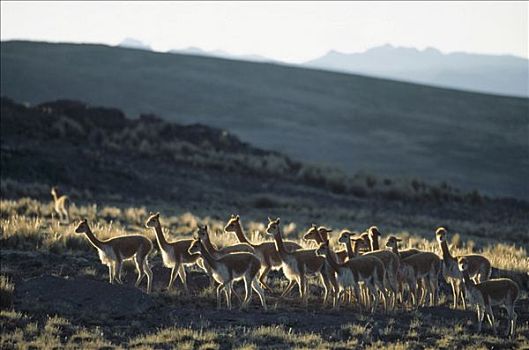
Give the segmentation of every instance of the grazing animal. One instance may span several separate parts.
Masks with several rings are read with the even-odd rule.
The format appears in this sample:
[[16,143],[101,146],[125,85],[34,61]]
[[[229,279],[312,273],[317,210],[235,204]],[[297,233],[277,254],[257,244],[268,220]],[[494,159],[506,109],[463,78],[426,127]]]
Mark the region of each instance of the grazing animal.
[[230,311],[232,307],[231,300],[231,295],[234,281],[243,280],[245,287],[245,297],[241,305],[241,309],[246,308],[251,300],[252,290],[254,290],[258,293],[263,309],[267,309],[266,301],[264,291],[258,281],[258,273],[261,267],[261,261],[253,254],[245,252],[239,252],[229,253],[219,257],[216,257],[209,252],[201,238],[197,236],[193,241],[187,252],[193,256],[202,257],[205,264],[213,277],[219,284],[217,288],[217,308],[221,309],[221,293],[224,289],[227,303],[227,307]]
[[165,239],[159,219],[160,213],[150,215],[145,224],[147,228],[152,228],[156,235],[156,239],[161,253],[164,266],[171,269],[171,274],[167,288],[171,289],[176,278],[178,276],[183,284],[186,293],[189,293],[186,276],[185,266],[196,264],[200,257],[199,255],[191,255],[188,250],[194,239],[185,239],[169,242]]
[[[466,304],[462,286],[463,282],[463,276],[458,266],[457,258],[451,255],[447,242],[447,232],[445,228],[439,227],[436,231],[436,239],[442,252],[443,264],[443,276],[447,282],[451,285],[453,296],[453,309],[457,308],[459,299],[466,310]],[[483,256],[475,254],[464,255],[468,265],[468,274],[476,282],[482,282],[489,279],[492,271],[491,264],[489,260]]]
[[68,223],[70,219],[69,216],[69,208],[68,197],[65,195],[59,196],[58,193],[58,188],[56,187],[52,187],[50,192],[53,198],[54,204],[54,209],[55,213],[59,216],[59,221],[61,222]]
[[488,320],[492,327],[495,335],[497,333],[496,328],[494,315],[492,310],[492,306],[500,306],[506,309],[509,319],[509,325],[506,333],[511,337],[514,337],[517,318],[515,310],[515,304],[519,296],[519,288],[517,284],[510,279],[506,278],[492,279],[478,283],[472,280],[469,273],[470,267],[470,260],[466,257],[458,257],[458,266],[463,275],[464,285],[470,303],[476,305],[477,311],[478,332],[480,332],[482,327],[482,321],[486,313]]
[[125,235],[111,238],[105,241],[101,241],[94,235],[89,226],[86,219],[83,219],[74,231],[79,234],[84,233],[90,242],[98,251],[101,262],[109,267],[109,281],[112,285],[116,281],[121,284],[122,283],[121,276],[122,265],[124,260],[132,259],[134,261],[138,274],[135,287],[139,286],[144,276],[147,276],[147,292],[150,293],[151,289],[153,275],[148,260],[148,256],[153,248],[153,244],[147,237],[140,235]]
[[[281,260],[279,255],[275,248],[275,245],[273,241],[258,243],[253,243],[249,241],[244,232],[241,224],[239,215],[231,215],[229,220],[224,229],[225,232],[235,234],[240,243],[245,243],[251,246],[255,251],[255,255],[261,260],[261,269],[259,275],[259,280],[265,289],[272,291],[272,289],[266,284],[266,277],[271,269],[279,269],[281,266]],[[291,241],[285,241],[284,245],[287,250],[295,250],[303,248],[298,244]]]

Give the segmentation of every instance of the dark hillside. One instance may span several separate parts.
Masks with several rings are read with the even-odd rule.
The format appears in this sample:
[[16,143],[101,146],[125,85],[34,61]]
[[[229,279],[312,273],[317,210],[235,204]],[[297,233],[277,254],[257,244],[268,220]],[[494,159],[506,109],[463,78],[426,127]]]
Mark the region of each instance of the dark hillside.
[[144,115],[136,119],[128,119],[120,109],[95,107],[77,101],[65,100],[44,103],[33,107],[26,107],[6,98],[1,98],[1,164],[2,198],[26,196],[48,200],[50,186],[57,185],[77,203],[97,202],[134,204],[138,206],[170,207],[171,211],[192,211],[207,215],[227,215],[233,211],[260,216],[271,212],[309,222],[323,218],[347,226],[355,223],[365,226],[375,222],[397,228],[410,226],[428,231],[440,222],[453,222],[460,226],[468,226],[468,232],[481,237],[490,237],[495,234],[508,235],[505,239],[527,242],[526,232],[529,203],[512,199],[493,199],[474,192],[466,193],[445,183],[437,187],[417,179],[407,182],[369,176],[348,177],[333,170],[309,166],[276,152],[265,151],[243,142],[226,131],[201,125],[181,125],[167,122],[155,115]]
[[304,69],[265,63],[255,63],[187,55],[167,54],[97,45],[53,44],[32,42],[1,42],[1,94],[34,104],[59,98],[81,100],[96,105],[115,106],[134,116],[144,113],[154,113],[180,123],[201,123],[229,130],[245,141],[262,148],[279,151],[295,159],[340,167],[350,174],[363,171],[387,177],[417,177],[433,182],[445,181],[465,190],[477,189],[488,194],[529,199],[529,140],[527,136],[529,105],[528,99],[503,97],[444,89],[352,75]]

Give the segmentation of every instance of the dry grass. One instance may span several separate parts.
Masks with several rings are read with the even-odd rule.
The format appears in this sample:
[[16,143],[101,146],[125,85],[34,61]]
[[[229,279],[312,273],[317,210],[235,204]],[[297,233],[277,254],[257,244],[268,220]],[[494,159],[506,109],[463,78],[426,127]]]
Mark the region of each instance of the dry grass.
[[[367,315],[358,314],[358,323],[348,323],[329,328],[310,331],[300,331],[284,322],[279,315],[276,324],[257,326],[211,325],[207,319],[192,326],[160,326],[145,328],[142,322],[136,322],[143,331],[124,334],[115,331],[112,323],[104,325],[97,320],[78,324],[66,318],[53,316],[38,316],[5,310],[0,312],[1,333],[0,348],[126,348],[149,349],[154,348],[173,349],[260,349],[264,348],[287,349],[343,349],[366,348],[413,349],[424,348],[441,349],[466,348],[510,348],[528,344],[529,327],[526,322],[519,325],[517,339],[513,342],[497,337],[476,334],[468,320],[432,319],[421,314],[393,315],[375,323],[376,334],[365,336],[365,324],[372,321]],[[150,212],[144,207],[129,207],[116,205],[99,207],[92,204],[71,207],[72,224],[61,225],[53,215],[50,204],[26,198],[17,200],[0,200],[0,243],[3,250],[29,252],[70,254],[83,263],[77,274],[86,278],[106,280],[106,270],[96,261],[97,257],[85,237],[73,233],[76,221],[82,217],[88,218],[96,235],[102,239],[129,233],[144,233],[154,240],[154,234],[143,225]],[[529,271],[529,263],[526,247],[487,240],[468,239],[462,230],[459,235],[453,235],[451,244],[454,254],[481,253],[488,257],[495,267],[524,272]],[[169,240],[191,236],[198,224],[209,224],[212,242],[220,246],[236,243],[236,236],[223,232],[224,220],[208,216],[197,216],[189,211],[178,215],[160,217]],[[214,309],[214,288],[207,287],[188,297],[180,290],[156,292],[151,296],[161,305],[197,304]],[[439,253],[439,249],[432,234],[428,240],[416,232],[394,232],[403,239],[402,248],[414,247]],[[261,241],[270,239],[264,234],[265,227],[262,222],[243,220],[244,228],[252,241]],[[294,221],[285,223],[283,230],[290,239],[296,240],[306,247],[315,246],[300,239],[306,227]],[[0,278],[0,290],[2,294],[2,308],[10,307],[14,284],[3,274]],[[299,312],[297,304],[285,306],[288,310]],[[274,288],[280,288],[281,281],[274,279],[271,283]],[[321,222],[327,225],[341,227],[334,222]],[[337,248],[336,237],[332,237],[332,242]],[[311,298],[310,303],[317,303],[316,299]]]
[[[16,200],[0,200],[0,225],[2,246],[6,248],[49,251],[58,253],[64,251],[86,251],[92,249],[84,237],[74,233],[75,224],[79,218],[87,218],[95,234],[102,239],[130,233],[142,233],[154,240],[154,234],[143,226],[149,214],[146,208],[106,206],[99,209],[95,204],[80,206],[72,205],[70,209],[72,223],[62,226],[54,216],[51,204],[27,198]],[[452,238],[452,250],[454,255],[481,253],[488,257],[495,267],[525,272],[529,271],[529,260],[526,248],[522,246],[497,242],[491,244],[489,240],[479,243],[481,249],[477,249],[476,241],[463,239],[461,234],[456,233]],[[176,239],[184,237],[191,237],[198,224],[208,224],[212,241],[220,247],[236,243],[236,236],[223,232],[224,221],[207,216],[200,218],[189,211],[180,215],[160,217],[168,239]],[[440,253],[432,232],[431,239],[426,239],[419,234],[403,231],[393,233],[402,238],[401,248],[416,248]],[[265,227],[264,222],[244,221],[244,229],[251,240],[257,242],[271,239],[264,233]],[[305,229],[295,222],[284,223],[283,231],[287,238],[297,240],[303,247],[315,247],[315,245],[301,239]],[[341,250],[336,244],[337,237],[331,237],[331,243]],[[332,226],[333,222],[323,224]]]

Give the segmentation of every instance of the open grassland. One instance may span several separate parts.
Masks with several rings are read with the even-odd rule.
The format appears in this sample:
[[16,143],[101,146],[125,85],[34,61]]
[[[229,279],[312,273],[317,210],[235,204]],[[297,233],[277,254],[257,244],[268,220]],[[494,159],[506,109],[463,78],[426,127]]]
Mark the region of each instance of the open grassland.
[[[405,308],[386,314],[379,311],[371,316],[349,305],[338,312],[321,305],[321,287],[311,280],[309,306],[305,309],[294,295],[267,312],[261,311],[255,298],[248,311],[215,310],[215,292],[204,272],[193,266],[188,275],[191,294],[186,296],[179,283],[173,291],[165,290],[170,271],[163,267],[158,249],[152,255],[154,278],[153,294],[147,295],[133,287],[135,273],[132,264],[124,266],[124,286],[108,284],[108,270],[100,263],[96,253],[84,236],[74,233],[75,222],[87,217],[95,234],[102,239],[124,234],[142,233],[154,241],[154,234],[143,226],[151,208],[133,207],[123,203],[104,204],[84,203],[70,205],[71,224],[60,224],[54,215],[52,204],[28,198],[14,200],[0,199],[1,260],[0,285],[2,299],[0,348],[122,348],[203,349],[318,348],[351,349],[355,348],[436,349],[473,348],[477,349],[529,347],[529,301],[527,297],[529,262],[526,243],[512,240],[513,234],[526,235],[523,229],[512,227],[508,231],[509,238],[498,235],[467,235],[465,230],[480,231],[472,221],[456,231],[457,222],[452,222],[451,247],[456,254],[478,252],[490,259],[497,273],[509,273],[519,279],[522,295],[517,307],[519,317],[516,339],[508,340],[501,334],[495,337],[487,326],[482,334],[476,334],[473,323],[475,312],[449,309],[451,295],[445,285],[442,290],[440,307],[422,307],[417,310]],[[197,213],[172,209],[166,204],[152,205],[162,211],[161,221],[168,239],[190,238],[199,224],[209,224],[213,242],[219,246],[235,243],[235,237],[221,231],[228,217],[209,216],[197,209]],[[440,253],[432,231],[399,229],[389,233],[403,237],[402,247],[414,247]],[[245,229],[253,241],[265,240],[263,221],[270,210],[257,209],[242,218]],[[297,240],[304,246],[311,246],[300,238],[307,228],[305,215],[292,215],[292,219],[284,216],[284,234],[288,239]],[[323,210],[317,223],[333,227],[336,232],[345,227],[358,231],[367,228],[352,218],[350,225],[344,225],[341,215]],[[286,281],[279,271],[271,274],[272,294],[267,294],[269,305],[274,305],[281,290],[285,289]],[[503,312],[497,311],[501,329],[506,326]],[[338,249],[336,237],[332,235],[331,242]],[[499,232],[497,227],[491,223],[490,231]]]

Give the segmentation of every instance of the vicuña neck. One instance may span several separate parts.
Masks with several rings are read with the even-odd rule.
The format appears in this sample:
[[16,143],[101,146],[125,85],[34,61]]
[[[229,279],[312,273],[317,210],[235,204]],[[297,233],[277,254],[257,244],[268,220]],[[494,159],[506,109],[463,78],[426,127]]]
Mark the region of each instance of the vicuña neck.
[[378,236],[371,235],[369,236],[370,244],[371,251],[375,251],[380,249],[379,248]]
[[57,194],[54,192],[51,193],[55,203],[56,201],[57,203],[58,198]]
[[452,260],[454,259],[451,254],[450,252],[446,241],[441,241],[443,242],[439,242],[442,252],[444,262],[448,262],[448,260]]
[[345,245],[346,245],[346,249],[348,257],[350,259],[355,257],[356,255],[351,242],[351,239],[348,239]]
[[202,240],[200,241],[203,242],[204,247],[206,248],[211,255],[215,255],[218,251],[218,250],[211,242],[209,237]]
[[330,250],[330,248],[327,248],[326,257],[329,264],[332,269],[336,272],[338,272],[341,266],[335,259],[334,255]]
[[163,233],[162,228],[160,224],[156,224],[154,228],[156,236],[158,243],[162,249],[169,245],[165,238]]
[[278,227],[278,231],[275,235],[274,233],[274,239],[276,248],[280,256],[283,260],[288,256],[288,253],[285,248],[280,229]]
[[93,233],[89,227],[85,233],[85,234],[90,242],[95,248],[99,249],[103,249],[104,244],[103,243],[103,242],[98,239]]
[[235,230],[235,233],[240,243],[246,243],[252,245],[250,241],[248,239],[244,232],[241,224],[239,223],[238,223]]
[[200,251],[203,258],[206,262],[207,264],[213,268],[215,268],[217,264],[217,261],[211,254],[201,240],[200,242],[199,240]]

